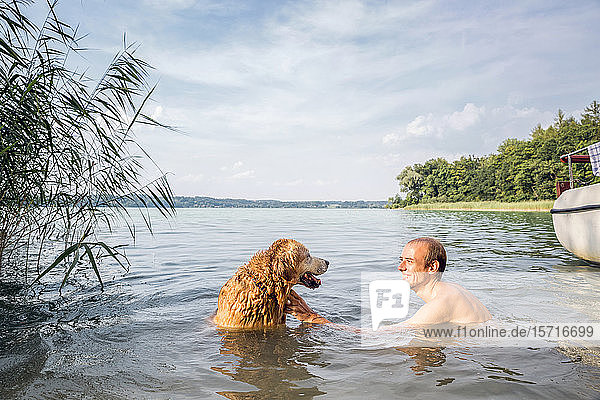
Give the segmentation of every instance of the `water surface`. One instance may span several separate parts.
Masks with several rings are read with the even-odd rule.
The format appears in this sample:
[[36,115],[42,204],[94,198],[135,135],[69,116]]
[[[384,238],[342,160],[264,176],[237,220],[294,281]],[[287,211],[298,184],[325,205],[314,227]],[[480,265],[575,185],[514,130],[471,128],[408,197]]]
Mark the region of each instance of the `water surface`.
[[[68,288],[71,293],[60,298],[51,287],[40,294],[40,304],[21,304],[7,286],[1,289],[3,312],[0,361],[0,398],[232,398],[393,398],[397,397],[465,399],[488,396],[500,398],[571,397],[596,398],[600,396],[600,368],[592,353],[545,347],[534,348],[504,347],[401,348],[395,346],[363,347],[356,332],[324,326],[306,326],[290,318],[286,327],[264,331],[238,332],[216,329],[207,319],[215,309],[220,286],[257,251],[284,236],[304,242],[313,255],[330,260],[330,270],[322,277],[323,285],[314,291],[301,287],[297,290],[313,308],[335,322],[360,327],[360,272],[395,271],[403,243],[418,236],[435,236],[446,246],[449,262],[444,279],[461,283],[475,293],[499,321],[600,321],[597,303],[600,285],[599,271],[564,251],[553,234],[551,216],[546,213],[500,212],[307,209],[180,209],[174,221],[154,220],[154,235],[139,233],[135,246],[126,251],[133,266],[126,275],[115,265],[106,265],[103,274],[106,285],[103,293],[91,283]],[[128,242],[125,227],[110,238],[113,243]],[[414,312],[420,300],[410,300]]]

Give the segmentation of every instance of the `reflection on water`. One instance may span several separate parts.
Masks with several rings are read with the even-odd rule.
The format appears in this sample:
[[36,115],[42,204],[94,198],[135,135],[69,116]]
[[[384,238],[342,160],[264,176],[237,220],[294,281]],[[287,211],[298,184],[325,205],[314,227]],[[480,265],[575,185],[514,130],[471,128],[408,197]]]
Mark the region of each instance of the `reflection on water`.
[[312,348],[313,344],[307,341],[300,342],[298,338],[305,334],[302,328],[292,329],[282,327],[277,329],[246,331],[236,331],[218,330],[221,337],[221,343],[220,354],[227,356],[231,355],[235,358],[211,367],[212,370],[228,376],[235,380],[255,386],[258,390],[242,391],[218,391],[217,393],[229,399],[269,399],[278,398],[282,399],[309,398],[326,393],[319,390],[315,382],[319,382],[321,378],[309,372],[306,367],[307,364],[320,365],[318,361],[318,351]]
[[443,350],[443,347],[438,348],[432,347],[399,347],[398,350],[408,355],[414,363],[410,368],[416,375],[421,375],[425,373],[432,372],[431,368],[442,366],[446,361],[446,356]]

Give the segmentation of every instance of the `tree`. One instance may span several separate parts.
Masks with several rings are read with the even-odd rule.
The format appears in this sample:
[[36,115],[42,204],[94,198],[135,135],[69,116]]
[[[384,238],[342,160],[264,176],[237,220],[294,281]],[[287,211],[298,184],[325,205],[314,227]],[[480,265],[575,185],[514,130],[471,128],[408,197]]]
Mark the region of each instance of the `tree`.
[[[98,240],[94,233],[101,222],[110,228],[116,220],[125,220],[134,236],[135,228],[123,203],[125,199],[141,200],[146,207],[149,199],[166,216],[174,211],[171,190],[164,174],[153,181],[144,182],[141,175],[143,158],[148,156],[137,144],[133,136],[134,128],[139,125],[164,126],[143,113],[144,108],[155,88],[146,85],[150,66],[135,55],[136,46],[125,44],[99,79],[93,79],[77,69],[66,67],[72,65],[71,56],[81,51],[77,30],[58,18],[53,3],[48,3],[48,14],[42,26],[38,27],[27,18],[22,9],[28,2],[0,2],[0,273],[8,260],[12,261],[12,274],[28,277],[33,252],[38,280],[53,269],[65,266],[63,285],[71,272],[85,259],[103,285],[97,261],[107,255],[125,264],[118,245],[110,245]],[[48,246],[53,247],[62,242],[63,252],[42,271],[39,266],[46,262],[43,252]],[[145,216],[146,224],[151,227],[149,219]]]
[[600,105],[597,101],[593,101],[584,111],[582,114],[582,118],[581,123],[586,134],[588,136],[595,142],[600,141]]
[[[440,158],[428,160],[424,163],[406,167],[397,178],[401,191],[408,193],[405,203],[410,204],[421,201],[434,202],[444,202],[490,200],[513,201],[552,199],[555,195],[555,183],[557,179],[566,179],[568,172],[567,166],[559,161],[560,156],[585,147],[600,140],[600,103],[595,101],[583,111],[580,122],[572,117],[568,117],[559,109],[554,123],[545,129],[539,124],[533,129],[529,140],[507,139],[498,146],[497,153],[484,157],[464,156],[452,163]],[[579,182],[594,183],[600,182],[600,178],[593,176],[589,165],[573,165],[574,179]]]
[[400,192],[408,194],[405,200],[406,204],[414,204],[418,203],[421,199],[423,195],[421,190],[423,183],[423,176],[415,170],[421,168],[420,164],[416,164],[413,169],[413,166],[409,166],[402,170],[400,174],[396,178],[399,182],[400,188]]

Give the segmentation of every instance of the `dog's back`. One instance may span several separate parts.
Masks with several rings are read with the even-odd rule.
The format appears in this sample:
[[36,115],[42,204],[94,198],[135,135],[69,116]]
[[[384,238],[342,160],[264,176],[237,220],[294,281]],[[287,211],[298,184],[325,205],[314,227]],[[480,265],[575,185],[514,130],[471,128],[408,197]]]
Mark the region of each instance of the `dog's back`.
[[[232,328],[261,328],[285,323],[284,307],[291,288],[282,277],[275,276],[274,271],[267,265],[261,264],[262,260],[256,260],[263,255],[258,253],[249,263],[239,268],[234,275],[223,286],[219,294],[217,312],[214,318],[214,323],[221,327]],[[262,270],[251,267],[262,266]]]

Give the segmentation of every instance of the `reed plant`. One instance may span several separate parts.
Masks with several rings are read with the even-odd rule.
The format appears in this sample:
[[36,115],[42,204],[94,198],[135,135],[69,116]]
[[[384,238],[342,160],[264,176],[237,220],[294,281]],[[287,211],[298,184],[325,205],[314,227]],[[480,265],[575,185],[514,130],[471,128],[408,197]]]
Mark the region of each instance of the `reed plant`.
[[[48,13],[42,24],[35,25],[25,14],[29,1],[0,1],[0,275],[31,277],[35,282],[54,269],[62,268],[62,287],[76,267],[90,267],[103,287],[99,265],[102,258],[109,257],[119,262],[126,269],[128,265],[120,244],[110,244],[98,239],[97,231],[100,226],[111,228],[117,222],[125,221],[131,233],[135,237],[135,227],[130,210],[123,205],[123,200],[132,200],[142,205],[139,209],[149,230],[151,225],[147,208],[155,205],[166,217],[174,213],[173,196],[165,174],[160,172],[156,179],[146,179],[142,174],[148,155],[136,142],[134,130],[138,125],[168,128],[143,112],[156,86],[148,86],[150,66],[136,55],[137,46],[127,44],[124,37],[123,49],[115,55],[103,74],[95,79],[76,66],[75,58],[86,50],[79,45],[82,39],[76,28],[61,20],[56,14],[56,3],[47,3]],[[60,244],[58,256],[46,257],[46,250]]]
[[503,211],[547,211],[551,209],[553,204],[553,200],[540,200],[538,201],[504,202],[496,201],[455,202],[451,203],[421,203],[404,207],[404,209],[411,210],[480,210]]

